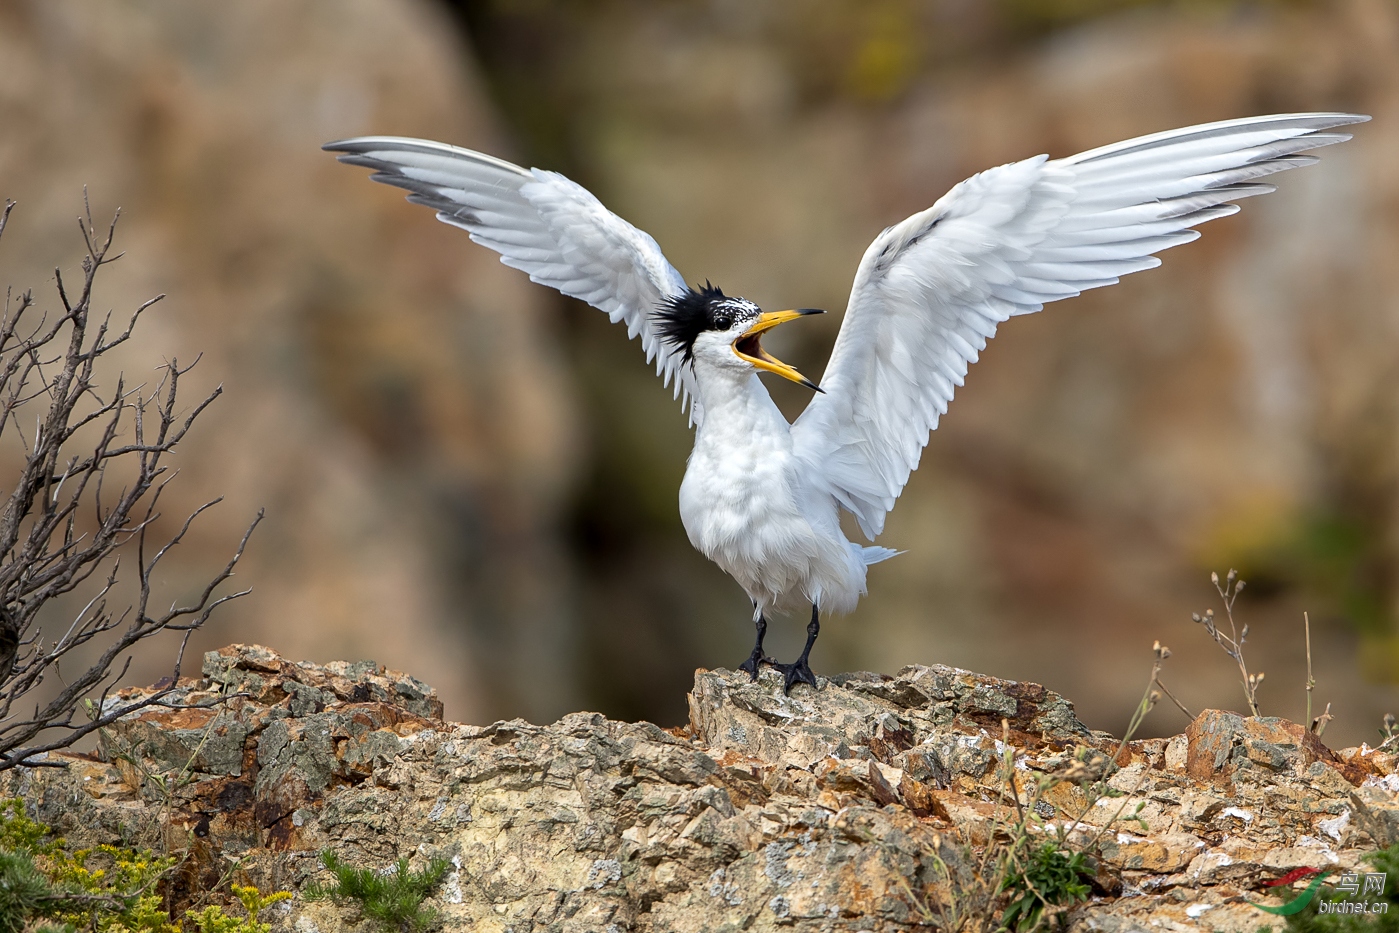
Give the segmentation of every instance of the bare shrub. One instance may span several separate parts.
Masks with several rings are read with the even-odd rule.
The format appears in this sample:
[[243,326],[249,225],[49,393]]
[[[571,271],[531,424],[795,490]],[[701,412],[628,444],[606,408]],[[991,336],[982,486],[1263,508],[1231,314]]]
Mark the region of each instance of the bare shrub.
[[[100,269],[121,257],[110,254],[117,217],[103,234],[95,229],[89,208],[78,223],[86,248],[81,289],[72,295],[60,272],[55,272],[61,311],[37,313],[32,292],[6,296],[0,320],[0,440],[23,447],[23,467],[0,507],[0,769],[49,763],[33,756],[67,747],[130,712],[161,702],[178,681],[187,639],[223,603],[249,592],[214,593],[231,576],[262,513],[252,521],[230,560],[187,605],[173,604],[164,611],[152,608],[152,577],[159,563],[185,538],[195,518],[221,500],[210,501],[188,516],[175,535],[153,549],[147,539],[163,489],[173,476],[165,462],[202,412],[222,393],[221,385],[185,414],[176,407],[179,381],[190,370],[172,359],[157,369],[155,384],[129,386],[120,374],[108,391],[96,380],[99,361],[129,339],[142,314],[163,296],[154,297],[134,310],[119,331],[111,328],[111,314],[92,314],[93,285]],[[184,632],[167,687],[129,702],[109,699],[109,692],[127,671],[137,644],[165,631]],[[56,598],[72,593],[91,579],[95,595],[47,636],[40,622],[40,611]],[[134,605],[119,610],[108,606],[124,556],[134,551],[138,592]],[[43,705],[25,699],[52,675],[62,687]],[[80,672],[58,670],[64,657],[87,658],[101,645],[100,653]],[[0,216],[0,237],[4,234],[14,203],[7,200]]]

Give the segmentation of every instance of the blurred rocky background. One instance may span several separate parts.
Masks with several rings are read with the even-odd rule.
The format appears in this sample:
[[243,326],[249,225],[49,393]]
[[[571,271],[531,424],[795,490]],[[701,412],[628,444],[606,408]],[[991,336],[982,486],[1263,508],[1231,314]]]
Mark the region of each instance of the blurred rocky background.
[[[130,373],[204,353],[191,381],[227,390],[189,440],[165,503],[169,525],[206,498],[227,495],[164,580],[173,597],[207,579],[258,506],[269,508],[238,579],[256,589],[199,634],[197,650],[247,640],[315,661],[371,657],[437,685],[451,718],[477,722],[518,715],[544,722],[576,708],[679,723],[694,667],[734,666],[751,646],[747,603],[736,585],[689,548],[674,503],[691,437],[682,415],[620,331],[593,310],[532,285],[454,230],[318,150],[323,141],[366,133],[428,136],[568,173],[658,240],[682,273],[773,307],[842,307],[858,258],[872,237],[979,169],[1046,151],[1056,156],[1164,128],[1271,111],[1355,110],[1376,116],[1351,141],[1166,258],[1164,267],[1008,324],[972,372],[880,539],[908,553],[871,571],[871,594],[853,616],[826,625],[813,662],[822,672],[940,662],[1042,683],[1072,698],[1089,726],[1121,731],[1149,675],[1153,639],[1175,649],[1164,679],[1193,708],[1242,706],[1236,668],[1189,618],[1214,603],[1207,572],[1236,565],[1250,583],[1236,610],[1249,625],[1250,669],[1264,669],[1263,713],[1303,718],[1303,610],[1310,610],[1318,700],[1335,704],[1328,741],[1373,741],[1382,713],[1399,710],[1399,115],[1399,9],[1384,0],[660,0],[292,0],[243,2],[0,0],[0,194],[20,202],[0,253],[0,281],[53,300],[52,265],[76,263],[83,184],[98,216],[122,205],[125,250],[98,301],[119,311],[166,291],[125,362]],[[771,341],[776,354],[818,378],[840,320],[835,314],[785,329]],[[801,625],[778,622],[774,653],[795,654]],[[806,396],[786,383],[770,388],[792,416]],[[1147,726],[1168,735],[1185,726],[1163,705]],[[153,680],[165,660],[150,655],[132,681]]]

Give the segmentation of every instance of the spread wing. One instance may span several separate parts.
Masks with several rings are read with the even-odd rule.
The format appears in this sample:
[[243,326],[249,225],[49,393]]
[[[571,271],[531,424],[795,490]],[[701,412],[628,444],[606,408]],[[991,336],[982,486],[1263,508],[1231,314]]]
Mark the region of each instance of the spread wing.
[[666,259],[654,239],[605,208],[590,192],[558,173],[520,167],[488,155],[427,140],[392,137],[362,137],[325,144],[324,149],[341,153],[339,161],[374,169],[371,179],[409,190],[408,200],[436,209],[438,219],[468,231],[472,240],[501,254],[502,263],[526,272],[532,280],[604,310],[614,323],[626,323],[629,337],[640,337],[648,363],[655,361],[657,372],[689,408],[691,424],[699,424],[701,413],[690,370],[653,329],[652,314],[665,298],[686,291],[684,280]]
[[954,393],[1000,323],[1012,316],[1041,310],[1044,304],[1118,281],[1122,275],[1160,265],[1154,253],[1198,238],[1197,224],[1238,211],[1235,200],[1275,190],[1258,178],[1318,161],[1304,152],[1351,138],[1328,129],[1368,120],[1366,116],[1322,113],[1263,116],[1196,126],[1137,138],[1051,162],[1045,155],[991,169],[962,182],[931,207],[882,232],[866,251],[857,271],[845,318],[821,384],[826,394],[816,396],[793,426],[794,449],[840,504],[855,515],[868,538],[877,535]]

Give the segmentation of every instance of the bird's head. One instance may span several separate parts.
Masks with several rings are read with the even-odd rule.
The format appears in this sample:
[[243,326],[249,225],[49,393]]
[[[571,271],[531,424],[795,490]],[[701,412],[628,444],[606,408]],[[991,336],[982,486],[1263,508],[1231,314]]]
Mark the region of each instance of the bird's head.
[[720,289],[707,283],[703,287],[690,289],[665,300],[656,313],[657,333],[688,361],[698,367],[750,372],[754,369],[766,370],[820,392],[820,387],[793,368],[767,353],[760,344],[760,334],[780,324],[809,314],[824,313],[819,309],[798,309],[764,313],[754,302],[743,298],[725,296]]

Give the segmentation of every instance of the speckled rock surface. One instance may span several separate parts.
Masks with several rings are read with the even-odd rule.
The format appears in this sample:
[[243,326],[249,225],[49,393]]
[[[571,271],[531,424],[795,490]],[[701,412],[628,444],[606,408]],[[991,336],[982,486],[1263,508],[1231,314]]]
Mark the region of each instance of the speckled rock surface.
[[[1003,831],[1015,804],[997,770],[1008,736],[1022,787],[1035,773],[1061,770],[1076,749],[1118,750],[1112,737],[1083,728],[1068,701],[1040,687],[942,667],[908,667],[896,676],[846,673],[783,697],[778,677],[699,671],[690,700],[691,722],[673,730],[578,712],[545,727],[517,720],[480,727],[443,722],[434,692],[418,680],[371,664],[298,665],[256,646],[234,646],[206,656],[202,677],[179,685],[177,699],[203,709],[147,709],[104,736],[99,756],[65,756],[65,768],[20,769],[0,778],[4,794],[23,796],[33,813],[77,842],[128,841],[190,854],[184,883],[213,883],[230,873],[265,887],[299,890],[322,874],[316,854],[327,847],[354,863],[380,867],[399,857],[450,859],[453,870],[431,901],[446,928],[491,931],[882,931],[929,929],[979,847]],[[1361,855],[1399,833],[1395,757],[1363,748],[1336,753],[1287,721],[1205,710],[1182,736],[1130,743],[1109,783],[1124,794],[1090,807],[1076,834],[1099,837],[1103,863],[1093,899],[1068,916],[1077,928],[1112,931],[1164,925],[1172,929],[1255,930],[1264,916],[1245,902],[1271,896],[1263,884],[1297,867],[1353,867]],[[270,916],[278,928],[306,933],[354,928],[362,922],[352,907],[296,899]],[[1079,785],[1062,782],[1040,806],[1048,819],[1081,813],[1087,802]],[[1142,824],[1110,825],[1113,815],[1140,805]]]

